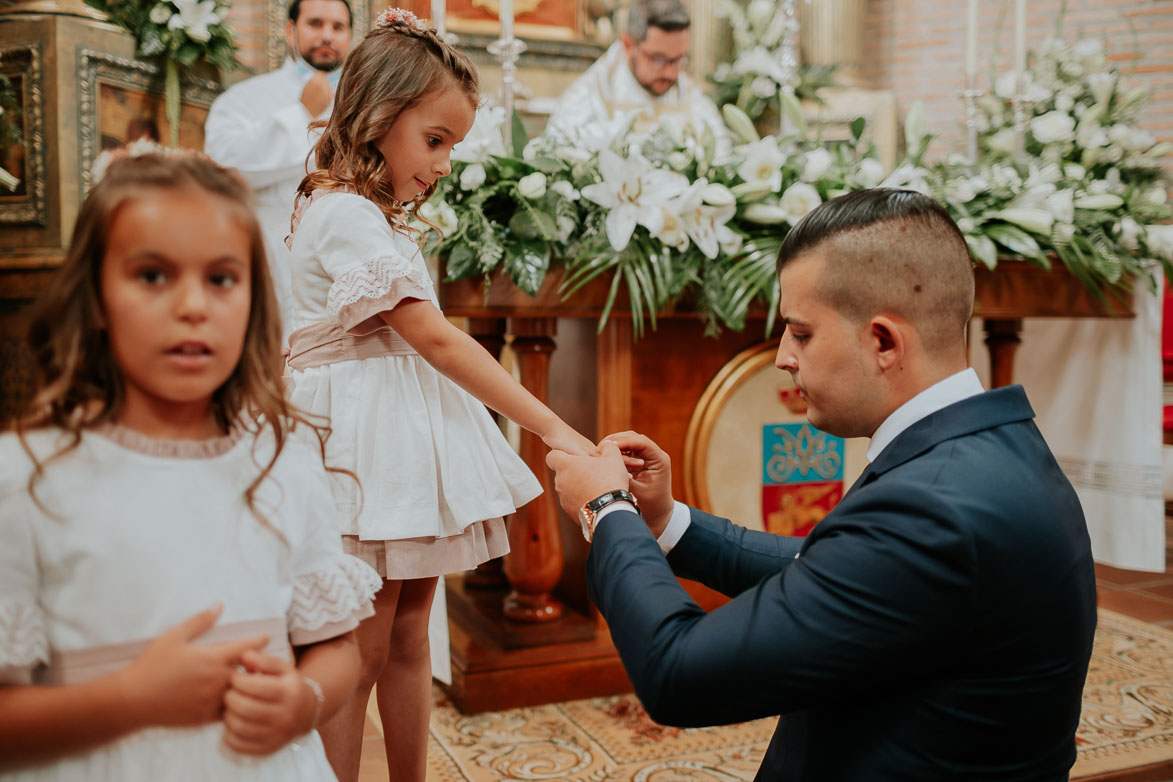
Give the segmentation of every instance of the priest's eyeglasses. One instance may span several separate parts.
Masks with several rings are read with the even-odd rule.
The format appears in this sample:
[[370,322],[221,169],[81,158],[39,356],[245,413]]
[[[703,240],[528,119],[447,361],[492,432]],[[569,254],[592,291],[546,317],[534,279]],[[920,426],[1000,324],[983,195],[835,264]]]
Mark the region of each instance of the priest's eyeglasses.
[[648,55],[641,51],[640,54],[655,68],[661,70],[668,68],[673,68],[682,69],[687,68],[690,60],[690,55],[685,54],[675,57],[668,57],[661,55]]

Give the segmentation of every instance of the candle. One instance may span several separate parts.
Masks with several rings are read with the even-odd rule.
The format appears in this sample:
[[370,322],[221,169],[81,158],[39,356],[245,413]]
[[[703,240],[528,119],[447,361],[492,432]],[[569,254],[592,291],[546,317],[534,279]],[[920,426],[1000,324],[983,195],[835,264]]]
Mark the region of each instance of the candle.
[[1026,71],[1026,0],[1015,0],[1015,17],[1014,66],[1017,88],[1021,89],[1021,83]]
[[445,15],[445,0],[431,0],[432,25],[443,38],[446,32]]
[[512,0],[499,0],[499,10],[498,14],[501,25],[501,39],[505,41],[512,41],[514,36],[513,31],[513,25],[514,21]]
[[966,47],[967,60],[966,73],[971,77],[975,76],[977,72],[977,25],[978,21],[977,0],[968,0],[967,27],[967,49]]

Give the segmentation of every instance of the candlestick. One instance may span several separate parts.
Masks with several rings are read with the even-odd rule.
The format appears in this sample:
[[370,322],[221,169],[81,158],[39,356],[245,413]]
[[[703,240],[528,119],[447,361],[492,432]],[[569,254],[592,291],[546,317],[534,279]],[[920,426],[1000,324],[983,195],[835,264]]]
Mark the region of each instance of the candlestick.
[[797,41],[799,28],[795,0],[782,0],[781,5],[786,22],[780,48],[781,66],[781,78],[779,94],[779,135],[785,135],[787,124],[786,112],[783,96],[794,95],[799,78],[798,73],[799,62]]
[[1025,132],[1027,123],[1026,92],[1026,0],[1015,0],[1015,48],[1014,52],[1015,94],[1012,102],[1013,108],[1015,139],[1015,156],[1021,158],[1025,153]]
[[446,37],[446,9],[445,0],[431,0],[432,24],[442,40]]
[[499,7],[498,14],[501,27],[501,40],[506,41],[512,41],[514,38],[514,22],[513,5],[512,0],[499,0]]
[[978,21],[977,0],[968,0],[967,19],[966,72],[971,77],[977,73],[977,25]]

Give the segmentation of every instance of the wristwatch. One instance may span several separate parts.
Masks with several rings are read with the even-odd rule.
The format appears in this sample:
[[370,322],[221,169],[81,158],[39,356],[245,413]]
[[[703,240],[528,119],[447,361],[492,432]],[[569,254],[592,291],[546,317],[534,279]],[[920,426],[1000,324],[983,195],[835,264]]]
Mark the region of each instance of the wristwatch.
[[610,504],[620,501],[631,503],[635,508],[637,513],[640,512],[638,502],[632,493],[624,489],[619,489],[611,491],[585,503],[578,511],[578,517],[584,537],[587,541],[591,541],[599,512]]

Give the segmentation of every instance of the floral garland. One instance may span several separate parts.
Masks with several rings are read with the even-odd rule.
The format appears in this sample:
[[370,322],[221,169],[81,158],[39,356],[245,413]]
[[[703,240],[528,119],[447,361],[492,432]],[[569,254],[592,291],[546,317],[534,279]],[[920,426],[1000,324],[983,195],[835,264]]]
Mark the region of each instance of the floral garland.
[[134,36],[139,57],[163,57],[165,68],[165,110],[170,129],[170,144],[178,147],[180,108],[179,67],[190,68],[201,60],[224,70],[233,70],[239,67],[234,39],[230,30],[224,22],[229,4],[216,0],[86,0],[87,4],[106,14],[112,22],[122,27]]
[[539,136],[528,143],[515,120],[512,150],[502,140],[503,110],[482,109],[468,138],[453,151],[453,173],[420,212],[443,230],[429,235],[428,248],[445,260],[448,279],[474,278],[502,271],[522,290],[535,295],[553,262],[565,266],[564,298],[600,275],[612,274],[610,294],[601,319],[607,320],[621,286],[626,287],[637,334],[643,322],[685,300],[705,317],[710,328],[743,329],[750,306],[765,305],[769,327],[778,302],[773,260],[788,228],[822,201],[855,189],[882,186],[915,188],[940,200],[957,221],[976,260],[993,269],[1001,256],[1017,256],[1047,268],[1056,257],[1095,293],[1137,279],[1155,285],[1157,267],[1173,275],[1173,213],[1166,200],[1168,183],[1159,164],[1173,145],[1157,143],[1136,125],[1149,96],[1145,88],[1129,88],[1107,63],[1101,43],[1088,40],[1072,46],[1049,40],[1027,74],[1031,116],[1024,160],[1013,160],[1007,141],[1012,118],[1007,77],[982,101],[979,116],[983,157],[977,165],[955,155],[935,164],[923,162],[932,137],[923,131],[923,107],[914,104],[905,122],[906,156],[887,177],[865,135],[862,117],[852,124],[852,140],[826,148],[809,135],[796,100],[784,102],[792,134],[759,138],[749,117],[733,105],[723,107],[726,122],[739,140],[728,153],[716,154],[713,140],[669,123],[650,134],[589,129],[574,144]]

